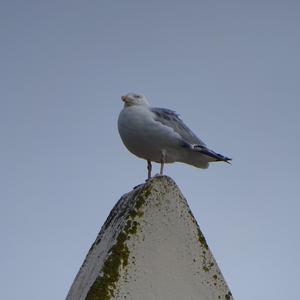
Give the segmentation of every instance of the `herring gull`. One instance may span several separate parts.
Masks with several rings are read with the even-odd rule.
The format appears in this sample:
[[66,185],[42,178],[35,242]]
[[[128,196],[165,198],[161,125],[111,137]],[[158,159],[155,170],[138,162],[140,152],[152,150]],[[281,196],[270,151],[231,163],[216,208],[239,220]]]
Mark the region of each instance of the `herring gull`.
[[210,162],[222,161],[228,163],[231,159],[215,152],[209,149],[204,142],[197,137],[185,124],[176,112],[168,109],[151,107],[150,106],[145,96],[133,93],[120,97],[124,103],[124,109],[119,113],[118,124],[118,128],[120,136],[127,149],[137,156],[147,161],[148,179],[151,178],[152,162],[160,163],[160,175],[163,175],[164,163],[180,162],[192,165],[196,167],[205,169],[208,168]]

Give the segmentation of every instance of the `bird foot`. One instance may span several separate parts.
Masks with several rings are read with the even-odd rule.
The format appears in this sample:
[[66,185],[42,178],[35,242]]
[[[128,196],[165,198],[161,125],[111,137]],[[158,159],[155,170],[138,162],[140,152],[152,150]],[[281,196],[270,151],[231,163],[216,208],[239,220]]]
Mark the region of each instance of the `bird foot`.
[[163,177],[165,175],[158,173],[153,176],[155,177]]

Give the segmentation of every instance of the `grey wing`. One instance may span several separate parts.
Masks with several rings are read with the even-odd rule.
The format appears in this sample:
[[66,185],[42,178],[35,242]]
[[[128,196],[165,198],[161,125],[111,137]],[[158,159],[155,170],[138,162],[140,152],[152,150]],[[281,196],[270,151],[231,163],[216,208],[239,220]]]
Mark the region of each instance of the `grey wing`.
[[189,146],[192,146],[191,149],[212,158],[214,162],[215,161],[223,161],[229,163],[232,159],[217,153],[211,150],[207,147],[203,141],[202,141],[186,126],[177,113],[171,110],[162,108],[151,108],[151,110],[155,116],[155,120],[171,128],[176,132],[182,137],[183,142],[188,143]]
[[153,112],[155,116],[155,120],[171,128],[177,133],[181,136],[184,141],[192,145],[198,145],[205,146],[205,143],[198,138],[184,123],[176,112],[168,109],[160,108],[151,108],[152,114]]

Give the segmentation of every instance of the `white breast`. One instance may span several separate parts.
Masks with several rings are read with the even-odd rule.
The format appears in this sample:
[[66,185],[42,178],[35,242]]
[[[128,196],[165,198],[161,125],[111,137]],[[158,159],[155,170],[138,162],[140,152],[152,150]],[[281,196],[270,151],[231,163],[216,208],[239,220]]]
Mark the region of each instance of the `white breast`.
[[165,126],[160,123],[155,121],[153,113],[146,106],[131,106],[123,109],[119,115],[118,126],[119,133],[123,142],[129,151],[142,158],[153,161],[160,162],[162,153],[162,151],[167,152],[168,156],[168,162],[176,161],[176,148],[178,147],[180,138],[172,129]]

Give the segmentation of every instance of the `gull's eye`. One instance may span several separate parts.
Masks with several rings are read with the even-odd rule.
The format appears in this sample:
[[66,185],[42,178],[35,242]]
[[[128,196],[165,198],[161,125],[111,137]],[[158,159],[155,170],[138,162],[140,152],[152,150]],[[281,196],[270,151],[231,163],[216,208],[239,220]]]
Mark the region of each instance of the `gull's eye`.
[[137,98],[141,98],[141,96],[137,94],[135,94],[134,97]]

